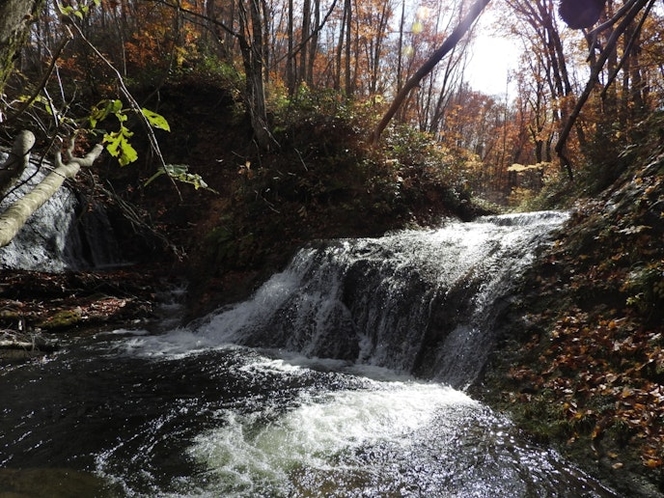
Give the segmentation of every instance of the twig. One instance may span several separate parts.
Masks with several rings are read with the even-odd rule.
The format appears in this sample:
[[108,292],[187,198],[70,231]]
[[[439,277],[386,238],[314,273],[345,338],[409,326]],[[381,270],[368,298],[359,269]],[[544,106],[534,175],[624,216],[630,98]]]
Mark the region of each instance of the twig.
[[301,154],[297,148],[294,149],[298,156],[305,170],[305,171],[309,171],[309,170],[301,155]]
[[68,36],[65,37],[57,48],[53,56],[48,68],[38,86],[36,90],[29,99],[21,104],[16,112],[7,118],[7,122],[10,122],[16,119],[31,106],[45,87],[47,82],[51,75],[55,67],[60,54],[70,40],[72,34],[68,32]]
[[143,113],[141,107],[127,88],[121,74],[109,60],[98,50],[96,46],[89,41],[77,24],[73,23],[71,24],[78,33],[81,38],[95,53],[111,70],[116,75],[121,92],[128,101],[131,108],[139,117],[144,125],[152,150],[158,158],[160,165],[171,181],[181,201],[184,199],[174,179],[168,173],[167,166],[161,151],[153,129],[151,125]]

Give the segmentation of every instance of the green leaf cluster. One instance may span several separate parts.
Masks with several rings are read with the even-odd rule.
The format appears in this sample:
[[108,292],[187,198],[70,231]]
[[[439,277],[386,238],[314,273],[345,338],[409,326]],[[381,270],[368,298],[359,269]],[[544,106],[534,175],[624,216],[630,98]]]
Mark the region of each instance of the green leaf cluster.
[[90,8],[94,6],[97,7],[101,5],[101,0],[93,0],[89,1],[85,0],[84,1],[73,3],[70,5],[64,5],[57,1],[57,7],[61,15],[65,17],[70,17],[74,16],[82,20],[89,12]]
[[134,135],[129,129],[122,125],[119,130],[114,132],[104,134],[104,143],[106,143],[106,149],[112,156],[117,158],[121,166],[125,166],[137,160],[138,156],[138,153],[128,140]]
[[[96,129],[99,123],[112,115],[116,117],[120,126],[118,130],[104,133],[103,141],[106,145],[106,149],[112,156],[117,158],[121,166],[125,166],[137,160],[139,154],[131,144],[129,140],[134,134],[126,125],[131,110],[123,108],[123,104],[121,100],[117,99],[104,99],[92,108],[89,118],[89,124],[92,129]],[[140,111],[152,128],[170,131],[170,127],[166,119],[156,112],[143,108]]]

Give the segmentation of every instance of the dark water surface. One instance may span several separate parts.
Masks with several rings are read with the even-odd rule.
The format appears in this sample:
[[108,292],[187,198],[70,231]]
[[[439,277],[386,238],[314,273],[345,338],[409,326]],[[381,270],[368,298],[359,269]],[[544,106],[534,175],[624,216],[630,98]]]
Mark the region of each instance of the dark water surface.
[[2,402],[2,429],[0,437],[0,496],[361,496],[372,497],[393,496],[469,497],[616,496],[551,452],[534,446],[520,437],[508,421],[458,391],[436,383],[419,382],[382,369],[354,366],[338,361],[314,361],[296,357],[284,359],[271,354],[231,346],[186,353],[167,352],[160,337],[129,337],[101,334],[96,337],[72,340],[57,354],[22,365],[5,365],[0,376],[0,398]]

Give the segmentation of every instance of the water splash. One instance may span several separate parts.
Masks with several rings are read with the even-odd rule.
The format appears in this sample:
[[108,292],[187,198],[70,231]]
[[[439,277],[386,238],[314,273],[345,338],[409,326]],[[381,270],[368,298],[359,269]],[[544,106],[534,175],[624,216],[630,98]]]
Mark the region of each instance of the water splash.
[[[343,471],[347,475],[358,475],[366,472],[366,464],[353,460],[373,446],[376,452],[381,444],[388,443],[399,446],[401,451],[413,444],[410,438],[416,431],[431,423],[437,411],[447,407],[474,409],[478,404],[459,392],[437,385],[395,383],[390,385],[375,383],[372,390],[342,391],[328,393],[308,399],[302,399],[299,407],[266,423],[264,412],[244,415],[228,412],[222,428],[199,435],[190,451],[192,456],[206,465],[215,478],[214,491],[224,496],[298,496],[294,489],[310,487],[308,483],[327,473]],[[336,491],[341,492],[346,486],[339,485]],[[453,425],[451,418],[447,424]]]

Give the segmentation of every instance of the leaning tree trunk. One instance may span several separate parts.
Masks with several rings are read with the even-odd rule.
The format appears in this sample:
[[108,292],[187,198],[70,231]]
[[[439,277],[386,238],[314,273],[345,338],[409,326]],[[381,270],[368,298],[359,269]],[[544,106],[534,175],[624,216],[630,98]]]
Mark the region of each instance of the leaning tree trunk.
[[[77,174],[81,167],[90,167],[103,150],[103,145],[98,144],[84,158],[77,158],[71,157],[67,163],[63,163],[60,151],[55,158],[56,168],[28,193],[16,201],[5,211],[0,216],[0,248],[10,243],[32,214],[50,199],[62,185],[65,179],[73,178]],[[27,150],[22,150],[20,155],[27,161],[30,153],[29,147]],[[23,144],[30,144],[30,140],[22,140]],[[31,142],[34,143],[34,136]],[[16,148],[12,151],[16,153]]]
[[453,49],[466,32],[467,32],[486,6],[490,3],[490,0],[476,0],[466,15],[443,43],[416,72],[405,84],[399,91],[390,107],[376,127],[372,135],[371,140],[372,144],[377,144],[383,131],[406,98],[412,89],[419,85],[419,82],[428,74],[429,74],[438,63],[449,51]]
[[46,0],[0,0],[0,95],[13,69],[14,61],[27,38],[30,22],[37,17]]

